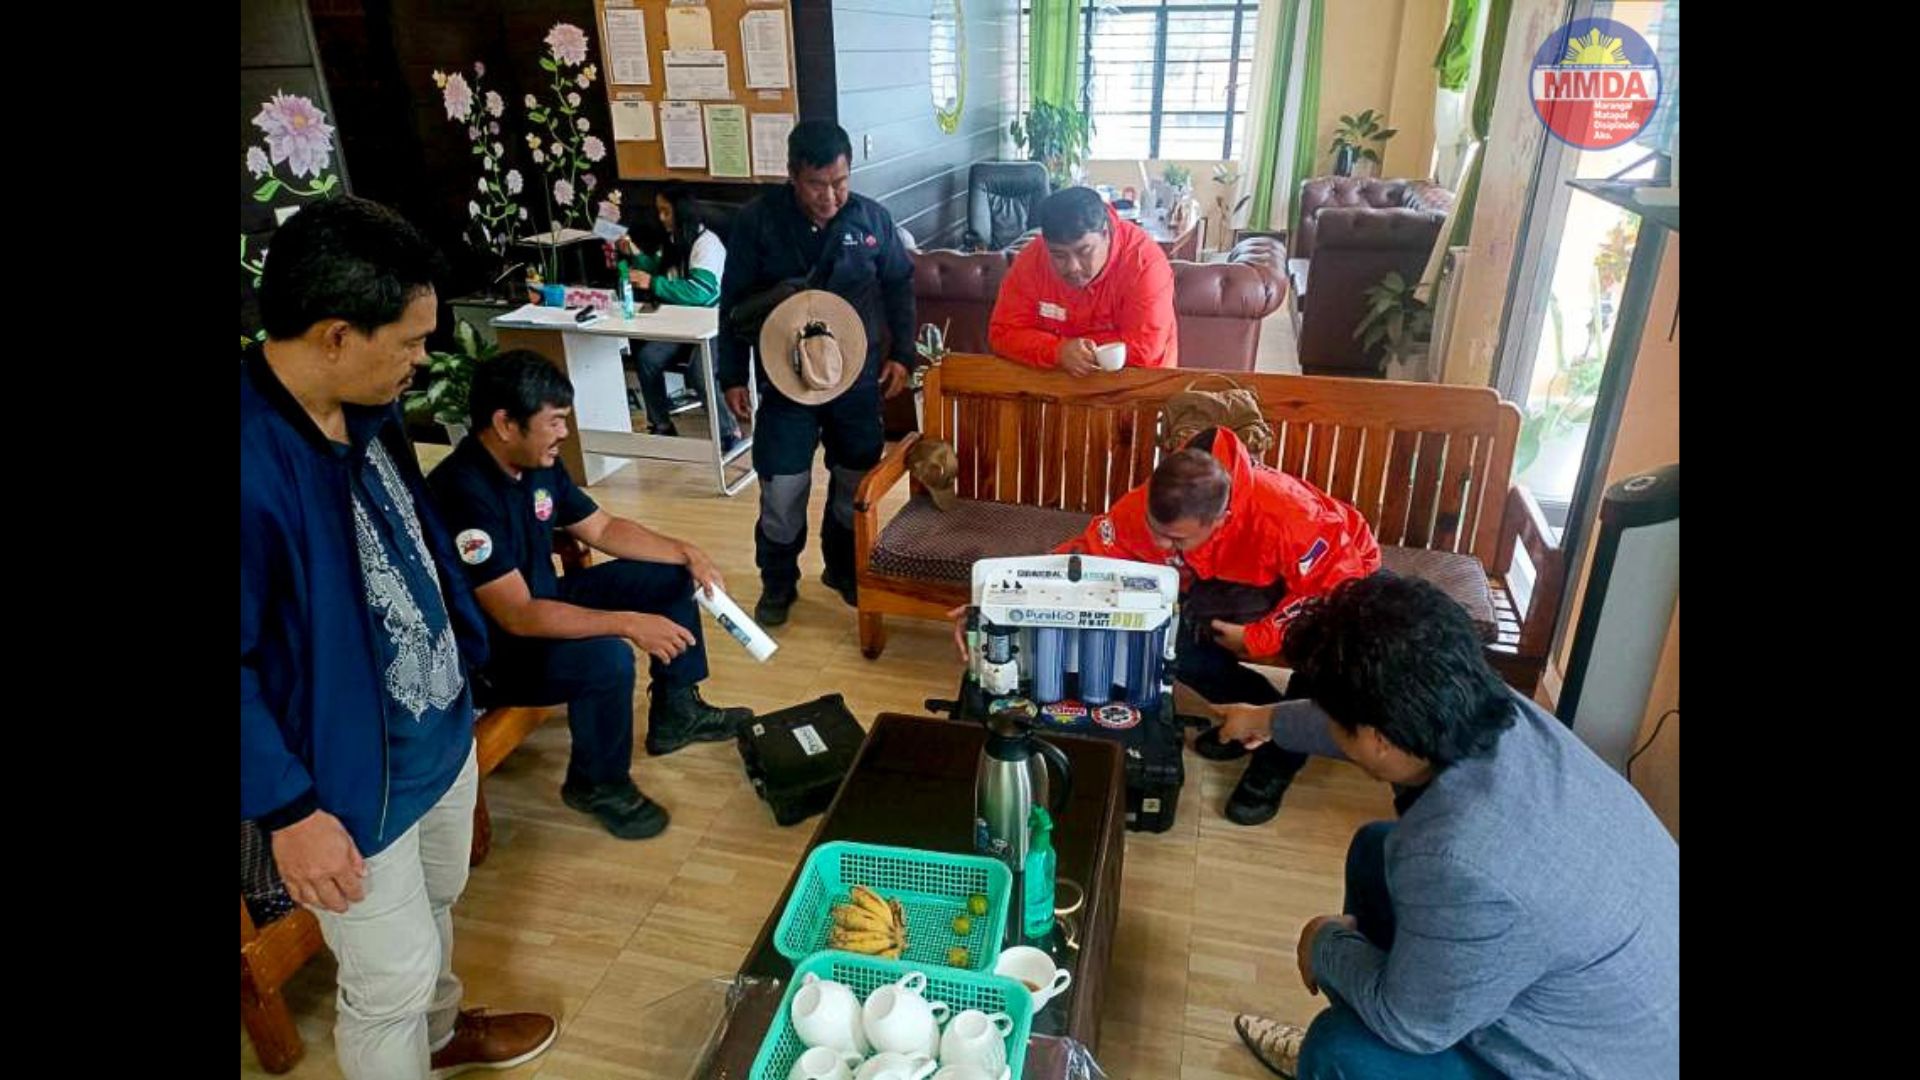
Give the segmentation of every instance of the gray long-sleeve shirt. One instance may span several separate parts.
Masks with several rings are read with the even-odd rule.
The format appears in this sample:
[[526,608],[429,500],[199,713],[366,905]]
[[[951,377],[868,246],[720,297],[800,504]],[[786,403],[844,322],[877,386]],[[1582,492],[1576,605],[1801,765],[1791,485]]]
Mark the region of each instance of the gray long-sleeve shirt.
[[1328,728],[1329,716],[1317,703],[1307,698],[1282,701],[1273,707],[1272,741],[1282,749],[1346,761],[1344,753],[1333,739]]
[[[1679,895],[1677,846],[1635,791],[1557,719],[1515,694],[1517,718],[1490,755],[1457,763],[1438,773],[1386,842],[1387,877],[1397,929],[1390,952],[1336,923],[1322,928],[1313,942],[1313,964],[1319,985],[1355,1010],[1374,1034],[1404,1052],[1432,1053],[1462,1042],[1497,1070],[1513,1077],[1677,1077],[1679,1070]],[[1276,711],[1275,742],[1311,753],[1333,745],[1317,708],[1290,702]],[[1318,715],[1320,743],[1309,730]]]

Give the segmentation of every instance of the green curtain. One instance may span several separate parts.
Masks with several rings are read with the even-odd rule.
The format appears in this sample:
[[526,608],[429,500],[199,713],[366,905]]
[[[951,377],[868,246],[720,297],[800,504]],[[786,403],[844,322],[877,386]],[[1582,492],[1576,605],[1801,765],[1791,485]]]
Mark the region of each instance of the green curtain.
[[1081,0],[1032,0],[1030,23],[1030,99],[1033,104],[1046,103],[1079,109],[1081,105],[1079,72],[1080,48]]
[[1318,123],[1320,88],[1322,73],[1322,46],[1324,15],[1324,0],[1305,0],[1309,6],[1305,61],[1296,116],[1295,152],[1288,194],[1288,220],[1289,236],[1297,236],[1301,181],[1313,175],[1318,153],[1319,128]]
[[1480,0],[1452,0],[1450,19],[1434,62],[1434,68],[1439,74],[1438,84],[1441,89],[1457,92],[1465,89],[1471,74],[1474,24]]
[[1270,227],[1273,207],[1273,192],[1282,136],[1282,126],[1290,78],[1299,0],[1283,0],[1275,22],[1275,46],[1264,92],[1261,115],[1255,118],[1255,130],[1261,134],[1252,170],[1254,182],[1248,220],[1262,228]]
[[1476,199],[1488,152],[1486,143],[1499,82],[1512,0],[1490,0],[1485,39],[1482,44],[1480,66],[1471,115],[1472,130],[1481,147],[1456,199],[1448,241],[1449,247],[1468,244]]

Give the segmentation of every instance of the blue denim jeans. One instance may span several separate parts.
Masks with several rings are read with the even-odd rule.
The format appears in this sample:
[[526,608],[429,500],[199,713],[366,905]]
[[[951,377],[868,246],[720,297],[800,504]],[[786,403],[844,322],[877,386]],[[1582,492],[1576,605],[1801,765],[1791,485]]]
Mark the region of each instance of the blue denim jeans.
[[[1301,1046],[1298,1080],[1356,1080],[1360,1078],[1391,1077],[1412,1080],[1480,1080],[1500,1075],[1459,1044],[1437,1054],[1419,1055],[1395,1049],[1372,1032],[1358,1015],[1328,990],[1331,1006],[1314,1019]],[[1346,866],[1344,913],[1354,917],[1360,932],[1381,949],[1391,949],[1394,936],[1394,920],[1386,876],[1384,845],[1397,823],[1382,821],[1362,827],[1350,845]]]
[[[492,651],[486,670],[492,692],[488,704],[545,705],[567,704],[572,743],[565,784],[578,788],[630,783],[634,729],[635,654],[632,644],[620,637],[600,637],[566,640],[517,637],[492,628]],[[655,686],[678,687],[699,685],[708,675],[703,629],[693,594],[693,579],[683,566],[617,559],[561,576],[559,600],[582,607],[608,611],[632,611],[663,615],[693,633],[696,642],[667,664],[647,657]]]

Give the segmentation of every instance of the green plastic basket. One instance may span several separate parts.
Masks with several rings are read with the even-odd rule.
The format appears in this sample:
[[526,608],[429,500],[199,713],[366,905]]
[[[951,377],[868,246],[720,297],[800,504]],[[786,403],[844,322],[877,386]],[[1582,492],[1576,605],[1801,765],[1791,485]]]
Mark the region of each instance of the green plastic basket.
[[[963,946],[969,951],[968,971],[989,971],[1000,952],[1011,894],[1011,873],[1001,861],[983,857],[833,840],[812,850],[775,931],[774,945],[783,956],[796,963],[828,948],[832,906],[849,901],[851,885],[863,885],[886,899],[897,899],[906,911],[909,944],[900,960],[945,967],[949,947]],[[967,902],[974,894],[987,897],[987,914],[972,915]],[[954,933],[953,918],[965,914],[972,920],[969,935]]]
[[1018,981],[997,975],[976,973],[939,965],[926,965],[838,951],[824,951],[798,964],[749,1074],[749,1080],[787,1080],[794,1063],[805,1049],[791,1022],[791,1005],[807,973],[848,986],[862,1002],[875,990],[918,970],[927,976],[926,1001],[946,1003],[955,1015],[967,1009],[1008,1014],[1014,1025],[1004,1041],[1011,1080],[1021,1080],[1033,1016],[1031,995]]

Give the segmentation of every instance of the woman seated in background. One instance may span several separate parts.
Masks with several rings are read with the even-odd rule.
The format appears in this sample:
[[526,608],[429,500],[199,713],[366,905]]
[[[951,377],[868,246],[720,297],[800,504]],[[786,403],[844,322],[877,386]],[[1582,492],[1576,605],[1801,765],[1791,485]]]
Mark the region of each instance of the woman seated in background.
[[[616,250],[629,264],[628,276],[637,295],[649,295],[662,304],[708,307],[717,306],[726,253],[724,242],[707,226],[705,212],[696,198],[681,184],[668,184],[655,196],[655,210],[667,240],[659,253],[642,253],[628,236],[621,238]],[[651,435],[676,435],[665,387],[665,371],[669,364],[697,348],[693,345],[673,342],[644,342],[634,355]],[[723,446],[729,448],[739,439],[738,423],[727,409],[709,401],[706,407],[717,409]],[[689,371],[688,386],[700,386],[697,354]]]

